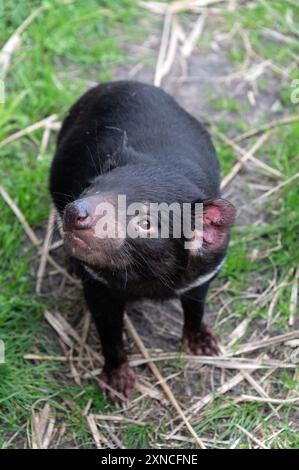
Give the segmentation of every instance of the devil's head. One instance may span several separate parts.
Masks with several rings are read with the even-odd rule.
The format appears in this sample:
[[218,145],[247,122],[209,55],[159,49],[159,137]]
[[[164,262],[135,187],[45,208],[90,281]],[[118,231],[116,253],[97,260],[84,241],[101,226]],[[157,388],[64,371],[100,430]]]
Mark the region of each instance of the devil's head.
[[[229,232],[235,216],[235,208],[227,201],[220,198],[215,199],[199,197],[197,188],[190,185],[190,181],[174,169],[172,176],[167,169],[167,177],[162,177],[164,168],[157,169],[150,165],[119,167],[94,179],[91,185],[83,192],[79,198],[65,207],[63,222],[66,249],[71,255],[96,268],[126,269],[143,278],[153,279],[161,273],[170,279],[183,271],[190,261],[201,263],[208,258],[213,264],[213,258],[225,250],[229,237]],[[184,227],[186,215],[190,227]],[[190,208],[190,216],[186,214]]]

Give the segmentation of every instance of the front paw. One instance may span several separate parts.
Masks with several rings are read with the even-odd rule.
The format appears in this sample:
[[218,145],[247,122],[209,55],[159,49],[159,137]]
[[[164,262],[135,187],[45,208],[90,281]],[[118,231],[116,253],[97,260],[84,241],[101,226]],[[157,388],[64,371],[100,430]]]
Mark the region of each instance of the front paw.
[[131,367],[129,366],[128,362],[124,362],[117,368],[113,368],[105,367],[100,377],[100,378],[103,383],[103,390],[106,395],[116,404],[122,404],[127,402],[132,399],[132,394],[135,388],[136,378],[135,374]]
[[202,355],[213,356],[218,355],[220,351],[218,346],[216,337],[212,330],[204,325],[203,324],[201,330],[198,332],[185,328],[183,332],[183,342],[185,349],[188,354],[195,355]]

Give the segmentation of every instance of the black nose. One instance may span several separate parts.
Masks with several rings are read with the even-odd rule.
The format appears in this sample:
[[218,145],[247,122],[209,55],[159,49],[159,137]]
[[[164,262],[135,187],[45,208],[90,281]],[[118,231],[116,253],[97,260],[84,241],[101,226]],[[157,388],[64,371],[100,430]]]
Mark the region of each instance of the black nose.
[[65,209],[63,221],[63,227],[65,231],[77,230],[86,229],[90,228],[92,226],[93,220],[89,213],[87,204],[83,201],[75,201],[75,202],[68,204]]

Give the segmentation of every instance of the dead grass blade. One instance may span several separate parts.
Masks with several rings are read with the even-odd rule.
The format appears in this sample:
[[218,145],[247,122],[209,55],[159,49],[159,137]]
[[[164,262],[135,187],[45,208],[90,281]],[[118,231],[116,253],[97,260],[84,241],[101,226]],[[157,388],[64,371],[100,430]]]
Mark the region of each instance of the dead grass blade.
[[268,397],[266,398],[254,396],[244,394],[237,398],[238,402],[239,401],[258,402],[276,404],[291,404],[299,402],[299,396],[291,398],[283,399],[279,399]]
[[69,336],[67,331],[64,326],[53,314],[48,311],[45,311],[44,315],[47,321],[58,334],[59,336],[65,344],[71,348],[72,348],[74,344],[72,340]]
[[242,369],[242,373],[244,377],[253,388],[259,393],[261,397],[266,398],[268,398],[268,396],[264,389],[259,385],[253,377],[245,371],[243,370]]
[[177,24],[173,19],[171,27],[171,33],[166,57],[164,62],[161,67],[156,70],[157,72],[155,79],[156,80],[155,84],[156,86],[160,86],[163,78],[169,73],[174,62],[177,48],[179,34],[178,31]]
[[[51,355],[28,354],[27,354],[23,356],[24,361],[25,360],[40,361],[51,361],[64,362],[68,362],[69,358],[66,356],[59,355],[55,356]],[[88,358],[75,357],[71,359],[76,362],[85,361],[89,361],[89,358]]]
[[265,133],[258,139],[257,140],[253,146],[246,152],[240,160],[240,161],[236,163],[230,173],[224,177],[221,183],[221,190],[225,189],[228,184],[233,180],[242,168],[244,163],[252,157],[255,153],[265,142],[268,138],[269,137],[269,133]]
[[95,420],[100,420],[109,421],[122,422],[126,423],[135,424],[141,426],[145,426],[148,424],[139,420],[138,420],[127,418],[123,416],[117,415],[107,415],[99,414],[95,414],[93,415]]
[[64,245],[63,240],[58,240],[52,244],[49,248],[49,251],[53,251],[63,246]]
[[109,442],[99,431],[93,415],[91,414],[87,416],[86,417],[87,423],[93,437],[95,444],[98,449],[102,449],[102,443],[103,443],[109,448],[113,448]]
[[25,232],[33,244],[37,245],[40,244],[40,240],[39,240],[30,226],[27,221],[25,217],[17,205],[16,205],[7,192],[1,185],[0,187],[0,193],[2,197],[4,200],[14,213],[17,218],[23,227]]
[[[45,311],[45,317],[61,338],[66,345],[72,348],[74,345],[73,339],[77,344],[77,346],[79,349],[82,342],[80,335],[76,331],[67,321],[64,317],[58,313],[58,312],[54,315],[48,311]],[[88,345],[85,343],[84,348],[93,358],[97,360],[99,364],[103,363],[102,357]]]
[[[248,159],[257,166],[264,170],[267,174],[269,174],[273,177],[282,178],[283,176],[281,172],[276,169],[273,168],[261,160],[260,160],[256,158],[252,155],[250,155]],[[233,149],[236,153],[242,157],[245,157],[247,151],[245,150],[228,137],[220,132],[216,131],[216,136],[222,140],[225,144],[233,148]]]
[[230,333],[228,340],[227,347],[230,348],[244,335],[250,322],[250,320],[246,318],[244,320],[240,322],[238,326]]
[[4,79],[8,71],[11,62],[12,56],[15,51],[19,46],[21,42],[21,36],[27,27],[33,22],[36,17],[40,15],[40,13],[46,9],[45,5],[40,7],[32,12],[10,37],[4,45],[0,52],[0,78]]
[[52,203],[48,220],[48,222],[46,234],[42,248],[41,254],[41,258],[40,263],[37,274],[36,291],[38,293],[40,293],[46,266],[47,258],[52,240],[53,233],[55,224],[56,215],[56,211]]
[[21,426],[20,426],[18,430],[8,439],[2,444],[1,449],[4,449],[9,448],[10,444],[12,444],[12,443],[23,430],[24,432],[24,428],[26,428],[27,424],[28,423],[25,423]]
[[47,126],[46,124],[45,130],[44,130],[41,143],[38,158],[37,156],[37,160],[42,160],[45,153],[47,149],[49,142],[51,133],[51,129],[48,124]]
[[295,330],[295,331],[287,333],[270,338],[263,339],[259,341],[249,343],[245,344],[238,349],[238,350],[234,352],[234,355],[244,354],[245,353],[264,348],[270,347],[277,344],[285,342],[290,340],[299,338],[299,330]]
[[171,33],[172,25],[172,15],[169,9],[166,9],[164,20],[160,47],[157,60],[154,81],[154,85],[160,86],[163,76],[163,71],[164,65],[167,55]]
[[111,440],[115,445],[116,448],[122,449],[126,449],[126,448],[122,442],[114,432],[108,424],[103,424],[102,426],[109,435],[109,436]]
[[267,38],[274,39],[275,41],[284,43],[289,45],[292,44],[297,44],[298,39],[283,34],[279,32],[269,28],[265,27],[263,27],[262,30],[263,35]]
[[203,32],[204,27],[207,16],[207,11],[208,10],[204,9],[198,18],[191,32],[186,39],[181,49],[181,52],[183,57],[188,58],[192,53],[197,41],[198,41]]
[[269,449],[269,447],[265,446],[262,442],[251,433],[244,428],[238,424],[236,424],[237,428],[240,430],[256,444],[261,448],[265,449]]
[[141,384],[142,378],[140,377],[139,376],[140,382],[137,382],[136,387],[136,389],[142,394],[134,400],[133,400],[132,404],[134,404],[138,401],[141,401],[146,395],[154,400],[160,401],[164,406],[167,402],[167,398],[166,400],[164,393],[162,393],[153,387],[148,385],[149,384],[145,385],[142,383]]
[[[17,218],[23,227],[24,230],[28,237],[34,245],[40,245],[41,241],[37,237],[27,221],[25,217],[19,208],[11,198],[5,189],[0,185],[0,194],[4,200],[14,213]],[[72,283],[78,286],[81,286],[81,283],[76,279],[71,276],[66,270],[56,263],[54,259],[46,251],[45,255],[47,260],[52,266]]]
[[83,329],[80,343],[79,354],[79,358],[82,358],[83,361],[83,355],[86,344],[87,339],[91,322],[91,316],[90,312],[85,309],[85,315],[83,321]]
[[289,178],[285,181],[274,187],[270,190],[263,194],[255,200],[258,203],[262,202],[267,198],[275,193],[280,191],[281,189],[297,179],[298,179],[299,175],[299,172],[296,173],[296,174]]
[[274,128],[284,125],[299,121],[299,115],[293,115],[291,116],[283,117],[283,118],[271,121],[268,123],[259,127],[253,129],[242,134],[238,136],[233,140],[237,143],[238,143],[242,141],[255,136],[259,134]]
[[[257,392],[262,398],[268,399],[270,397],[269,396],[260,384],[249,374],[244,370],[242,370],[242,373],[244,377],[247,381]],[[271,405],[270,406],[273,411],[277,416],[279,419],[279,415],[275,408]]]
[[176,353],[170,354],[164,353],[157,356],[152,355],[146,358],[134,359],[129,358],[129,362],[132,367],[148,364],[151,362],[166,361],[164,360],[170,361],[187,360],[194,364],[211,365],[209,366],[227,369],[254,370],[261,369],[284,368],[282,369],[295,368],[294,363],[288,363],[272,360],[251,359],[223,356],[194,356]]
[[166,3],[155,1],[144,1],[140,0],[139,5],[144,8],[145,8],[153,13],[163,15],[167,9],[174,13],[185,12],[183,11],[196,12],[200,12],[203,8],[207,7],[212,6],[219,3],[222,3],[226,0],[181,0],[175,1],[171,3]]
[[48,449],[51,442],[54,434],[55,418],[51,410],[50,405],[46,403],[41,413],[36,413],[34,409],[32,409],[31,428],[31,445],[33,449]]
[[57,116],[57,115],[54,114],[50,116],[31,125],[26,128],[12,134],[0,142],[0,149],[9,144],[23,137],[24,136],[28,135],[37,130],[43,128],[47,128],[48,125],[56,120]]
[[[164,380],[158,368],[152,361],[147,364],[154,375],[161,384],[162,388],[169,400],[172,405],[175,409],[183,423],[191,434],[196,440],[197,445],[204,450],[205,446],[192,427],[169,387]],[[128,332],[141,352],[145,358],[149,359],[149,354],[136,330],[127,315],[125,317],[125,324]]]
[[273,315],[274,310],[279,298],[282,289],[289,284],[288,280],[290,276],[292,270],[290,270],[285,278],[280,284],[275,287],[271,293],[272,297],[267,314],[267,330],[270,330],[271,322]]
[[[217,396],[222,395],[226,393],[238,385],[244,380],[244,376],[242,373],[238,373],[233,377],[226,382],[224,384],[217,388],[215,392],[209,393],[204,397],[202,398],[196,403],[189,408],[186,412],[188,419],[190,419],[206,406],[212,402]],[[167,435],[167,439],[171,439],[183,426],[181,423]]]
[[63,276],[68,279],[71,283],[72,284],[79,288],[81,288],[82,287],[81,282],[77,279],[71,276],[66,269],[65,269],[56,263],[56,262],[48,253],[47,255],[47,259],[49,263],[50,264]]

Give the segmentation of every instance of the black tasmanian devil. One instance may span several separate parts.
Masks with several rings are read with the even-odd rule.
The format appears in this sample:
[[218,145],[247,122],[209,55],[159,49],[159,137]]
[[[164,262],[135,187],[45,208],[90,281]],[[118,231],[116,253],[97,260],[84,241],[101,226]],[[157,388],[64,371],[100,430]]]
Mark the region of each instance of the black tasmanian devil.
[[[129,367],[123,343],[123,316],[126,302],[141,298],[162,299],[180,297],[184,314],[183,343],[188,352],[194,354],[218,354],[217,342],[212,332],[202,321],[206,296],[210,282],[217,276],[224,262],[230,231],[235,215],[235,208],[221,197],[219,167],[217,157],[208,133],[197,120],[180,107],[172,97],[157,87],[130,81],[121,81],[98,85],[82,96],[69,111],[58,137],[57,149],[50,173],[50,190],[55,204],[63,220],[65,248],[70,255],[82,280],[86,301],[95,322],[101,340],[105,363],[101,379],[129,400],[135,384],[134,371]],[[175,233],[174,224],[182,226],[182,218],[178,217],[177,208],[190,207],[190,231]],[[163,213],[174,204],[176,209],[168,212],[168,234],[162,233]],[[163,203],[165,208],[152,217],[150,207]],[[120,209],[120,195],[125,202]],[[202,208],[201,213],[195,210],[197,206]],[[144,209],[136,211],[136,204]],[[201,223],[197,224],[197,216]]]

